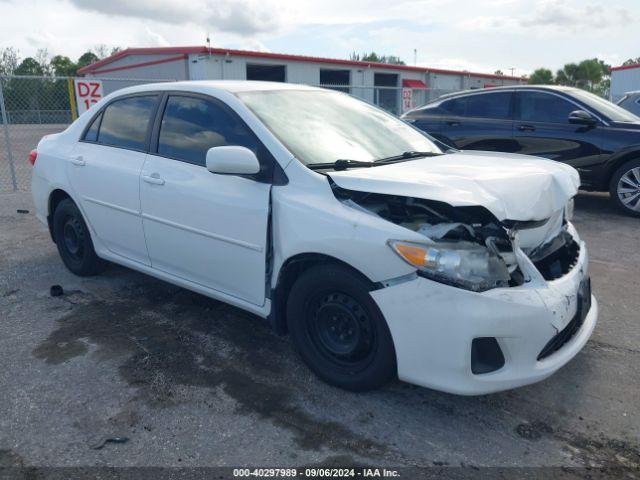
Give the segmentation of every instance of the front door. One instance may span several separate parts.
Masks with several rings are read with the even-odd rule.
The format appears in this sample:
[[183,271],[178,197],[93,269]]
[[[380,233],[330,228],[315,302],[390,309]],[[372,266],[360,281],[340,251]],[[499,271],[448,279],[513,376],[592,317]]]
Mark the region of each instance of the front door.
[[575,125],[568,122],[569,113],[582,108],[556,94],[538,91],[517,91],[516,96],[516,103],[514,129],[514,138],[518,145],[517,153],[539,156],[566,163],[578,169],[598,162],[601,152],[599,144],[598,126]]
[[111,252],[123,257],[146,265],[150,264],[147,252],[140,213],[140,197],[139,176],[146,158],[145,150],[150,132],[151,119],[154,113],[158,95],[147,94],[122,98],[110,103],[102,113],[95,119],[69,156],[67,170],[74,195],[85,214],[85,218],[99,239]]
[[271,184],[258,179],[229,175],[213,174],[205,168],[206,151],[213,146],[234,145],[244,146],[255,152],[262,163],[267,153],[253,133],[227,106],[212,98],[182,94],[170,94],[167,98],[157,137],[157,147],[152,145],[152,153],[146,158],[141,177],[141,203],[144,231],[149,254],[153,268],[260,306],[265,302],[267,233]]

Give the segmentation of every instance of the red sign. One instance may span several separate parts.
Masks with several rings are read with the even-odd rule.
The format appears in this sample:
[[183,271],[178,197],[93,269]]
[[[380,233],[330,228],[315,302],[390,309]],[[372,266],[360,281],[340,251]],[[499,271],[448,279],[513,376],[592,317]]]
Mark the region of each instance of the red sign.
[[101,80],[85,79],[78,79],[76,78],[74,82],[75,88],[75,92],[78,114],[80,115],[89,109],[94,104],[103,98],[103,88]]

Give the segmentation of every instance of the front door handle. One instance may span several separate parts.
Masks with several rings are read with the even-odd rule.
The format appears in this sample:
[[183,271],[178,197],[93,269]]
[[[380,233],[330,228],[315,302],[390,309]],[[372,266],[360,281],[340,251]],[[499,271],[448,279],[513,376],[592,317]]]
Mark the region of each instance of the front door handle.
[[532,125],[528,125],[524,124],[526,125],[519,125],[518,128],[519,131],[535,131],[536,129],[536,127]]
[[85,166],[86,164],[86,163],[82,156],[76,156],[71,158],[71,163],[77,166]]
[[154,173],[150,175],[142,175],[142,178],[146,183],[158,185],[164,185],[165,181],[161,178],[160,177],[158,173]]
[[449,126],[459,126],[460,124],[460,122],[458,121],[448,121],[445,123]]

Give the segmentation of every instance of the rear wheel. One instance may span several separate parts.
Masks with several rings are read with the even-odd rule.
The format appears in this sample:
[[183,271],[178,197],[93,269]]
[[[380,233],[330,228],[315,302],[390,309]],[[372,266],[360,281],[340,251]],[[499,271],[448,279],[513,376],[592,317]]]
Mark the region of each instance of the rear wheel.
[[294,345],[304,361],[319,377],[331,384],[345,389],[357,391],[373,389],[382,386],[396,376],[395,351],[388,327],[381,313],[369,293],[369,285],[359,275],[344,267],[328,265],[311,268],[300,277],[293,286],[288,298],[287,311],[288,326]]
[[88,228],[78,208],[71,199],[64,199],[57,206],[53,215],[53,234],[60,255],[66,267],[73,273],[80,276],[88,276],[97,274],[104,270],[106,262],[98,257],[95,252]]
[[612,177],[610,188],[610,194],[612,200],[616,206],[629,215],[640,216],[640,159],[635,159],[624,164],[615,171]]

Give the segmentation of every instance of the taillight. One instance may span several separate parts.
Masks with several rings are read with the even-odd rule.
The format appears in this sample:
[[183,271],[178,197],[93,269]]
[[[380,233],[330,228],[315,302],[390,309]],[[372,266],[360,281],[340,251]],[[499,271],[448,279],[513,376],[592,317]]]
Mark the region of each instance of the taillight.
[[38,150],[34,149],[30,151],[28,158],[29,162],[32,166],[36,164],[35,163],[37,158],[37,151]]

